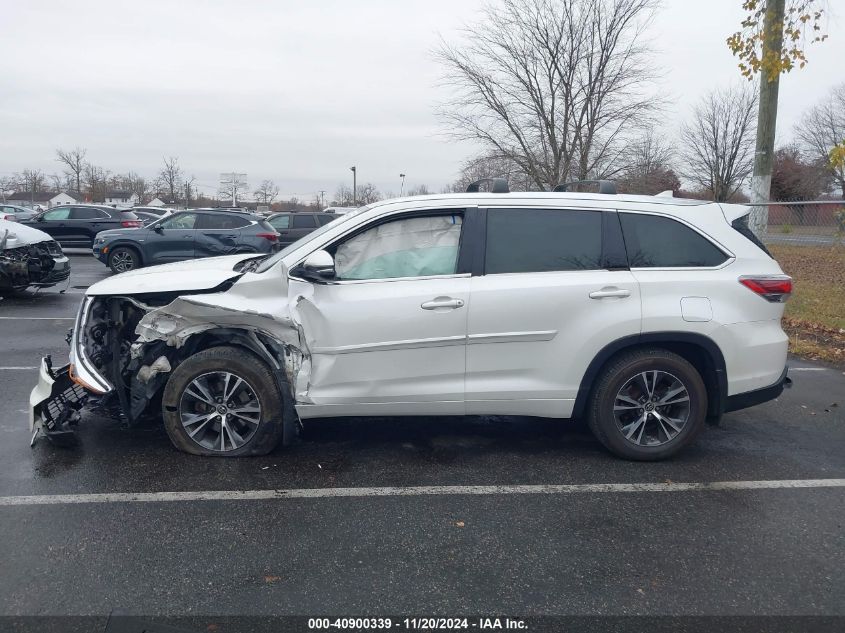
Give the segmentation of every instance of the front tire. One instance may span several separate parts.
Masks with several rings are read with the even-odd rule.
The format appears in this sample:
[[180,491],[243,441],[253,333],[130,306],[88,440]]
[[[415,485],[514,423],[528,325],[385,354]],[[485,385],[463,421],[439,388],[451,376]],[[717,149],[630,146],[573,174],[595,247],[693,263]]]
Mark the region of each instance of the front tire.
[[654,461],[667,458],[677,453],[692,441],[704,425],[707,411],[707,392],[703,379],[693,365],[677,354],[661,349],[644,349],[625,353],[616,358],[604,369],[591,394],[588,410],[589,425],[595,436],[609,451],[622,458],[641,461]]
[[126,247],[116,247],[109,255],[109,266],[115,274],[129,271],[141,267],[140,255],[134,249]]
[[232,457],[268,454],[283,438],[290,439],[292,429],[296,429],[296,421],[284,407],[284,399],[270,370],[265,363],[251,353],[235,347],[215,347],[197,353],[184,361],[174,370],[168,381],[163,394],[162,407],[165,428],[173,444],[181,450],[195,455]]

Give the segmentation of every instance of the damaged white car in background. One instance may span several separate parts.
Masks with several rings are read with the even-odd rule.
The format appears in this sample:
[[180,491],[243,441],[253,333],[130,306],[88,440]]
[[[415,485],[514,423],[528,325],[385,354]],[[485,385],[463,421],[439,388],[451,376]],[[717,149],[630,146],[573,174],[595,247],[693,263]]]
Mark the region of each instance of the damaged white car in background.
[[40,288],[53,286],[70,278],[70,263],[57,242],[48,234],[37,229],[7,220],[0,220],[0,293],[5,293],[24,290],[30,287]]
[[708,419],[777,397],[789,382],[785,366],[787,339],[779,324],[792,282],[741,222],[749,208],[656,197],[574,193],[510,193],[502,181],[489,193],[446,194],[385,201],[347,213],[273,255],[241,254],[152,267],[119,274],[88,288],[72,331],[69,364],[57,370],[44,358],[38,384],[30,395],[32,437],[67,438],[89,410],[133,425],[146,417],[162,419],[174,446],[193,454],[227,456],[262,454],[293,440],[303,419],[334,416],[499,414],[561,418],[586,417],[598,440],[620,457],[645,460],[667,458],[692,441]]

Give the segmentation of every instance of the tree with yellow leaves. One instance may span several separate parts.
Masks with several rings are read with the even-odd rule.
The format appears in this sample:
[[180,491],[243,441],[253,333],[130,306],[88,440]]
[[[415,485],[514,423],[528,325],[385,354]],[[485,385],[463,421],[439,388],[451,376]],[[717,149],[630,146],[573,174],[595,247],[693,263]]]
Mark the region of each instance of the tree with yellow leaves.
[[[823,31],[823,22],[826,16],[826,0],[744,0],[742,6],[745,16],[741,24],[741,29],[727,38],[727,45],[738,59],[740,72],[750,80],[760,75],[755,159],[752,180],[752,202],[765,202],[769,199],[773,164],[780,74],[790,72],[796,65],[802,69],[807,63],[805,48],[810,44],[823,41],[828,37]],[[758,206],[752,210],[750,224],[755,233],[762,235],[767,232],[768,207]]]

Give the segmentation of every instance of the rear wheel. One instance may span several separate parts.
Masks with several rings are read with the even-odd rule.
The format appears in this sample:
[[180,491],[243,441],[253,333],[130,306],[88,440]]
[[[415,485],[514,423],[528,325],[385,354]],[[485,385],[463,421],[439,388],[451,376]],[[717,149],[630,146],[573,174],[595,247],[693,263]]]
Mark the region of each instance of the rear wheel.
[[234,347],[215,347],[195,354],[180,364],[170,377],[164,391],[162,402],[165,427],[172,442],[178,448],[192,454],[212,456],[241,456],[266,454],[271,451],[285,435],[290,436],[295,432],[296,421],[284,407],[284,399],[269,368],[259,359],[249,352]]
[[693,440],[704,424],[707,408],[706,388],[698,371],[684,358],[662,349],[644,349],[627,353],[612,361],[604,370],[591,395],[588,413],[590,428],[602,444],[617,456],[629,459],[647,461],[663,459],[672,456]]
[[137,252],[133,249],[126,247],[117,247],[109,254],[109,265],[112,271],[117,274],[138,268],[140,267],[140,258]]

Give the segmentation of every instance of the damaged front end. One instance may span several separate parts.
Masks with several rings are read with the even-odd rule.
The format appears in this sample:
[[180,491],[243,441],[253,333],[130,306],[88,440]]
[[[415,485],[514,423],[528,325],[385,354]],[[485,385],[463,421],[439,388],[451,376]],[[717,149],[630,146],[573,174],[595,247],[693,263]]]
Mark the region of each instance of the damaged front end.
[[[285,289],[280,288],[270,313],[266,296],[251,289],[249,283],[233,285],[241,273],[217,286],[182,296],[175,292],[145,293],[133,295],[86,295],[80,307],[70,339],[70,364],[57,372],[44,371],[30,399],[33,441],[40,431],[51,439],[55,429],[71,431],[80,418],[83,408],[101,416],[119,420],[127,426],[133,426],[149,417],[158,419],[161,414],[162,393],[172,371],[183,361],[202,349],[223,345],[245,348],[264,360],[277,378],[278,388],[293,398],[300,370],[308,364],[300,332],[290,316]],[[52,413],[56,409],[73,409],[69,418],[60,420]],[[73,388],[72,398],[63,394],[70,384]]]
[[29,287],[48,287],[68,279],[70,274],[70,267],[67,259],[63,254],[59,245],[54,241],[50,240],[9,248],[2,248],[4,242],[0,239],[0,289],[21,291]]

